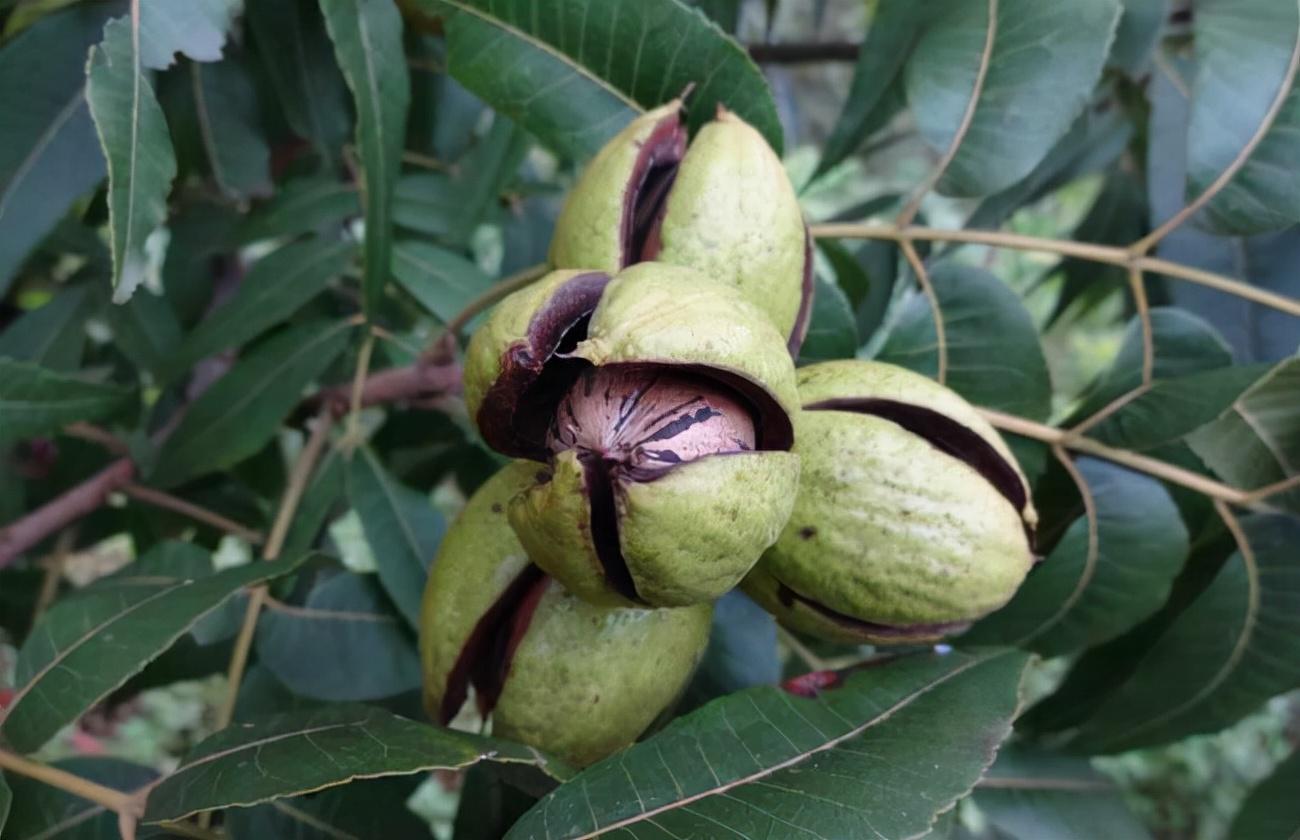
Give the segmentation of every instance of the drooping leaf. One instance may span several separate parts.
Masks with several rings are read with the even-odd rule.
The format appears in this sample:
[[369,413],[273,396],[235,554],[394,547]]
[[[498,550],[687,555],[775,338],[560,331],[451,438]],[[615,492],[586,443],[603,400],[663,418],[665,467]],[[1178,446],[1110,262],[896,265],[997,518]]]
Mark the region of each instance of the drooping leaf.
[[447,11],[448,66],[452,75],[469,89],[561,153],[580,159],[591,156],[638,111],[659,105],[681,94],[692,82],[691,117],[693,127],[712,117],[720,103],[756,127],[779,154],[782,149],[782,131],[767,84],[744,50],[701,13],[671,0],[583,0],[575,3],[553,4],[523,0],[503,4],[487,0],[421,0],[420,5]]
[[319,293],[344,270],[352,257],[355,247],[352,242],[312,238],[288,244],[257,261],[244,278],[235,294],[228,302],[205,317],[194,331],[186,337],[179,350],[169,361],[167,372],[173,377],[182,374],[198,361],[228,348],[241,345],[288,318]]
[[6,114],[0,129],[0,297],[7,291],[11,279],[25,258],[77,200],[103,179],[106,170],[86,104],[84,58],[89,47],[100,39],[105,19],[124,8],[119,2],[75,6],[43,18],[0,47],[0,113]]
[[982,814],[995,829],[998,837],[1010,840],[1090,840],[1101,837],[1135,840],[1149,837],[1147,830],[1128,808],[1118,787],[1093,769],[1087,760],[1013,744],[1004,746],[993,766],[981,781],[974,794],[974,800]]
[[[1300,380],[1300,357],[1280,364],[1234,401],[1221,418],[1189,436],[1190,446],[1202,460],[1230,484],[1244,489],[1253,490],[1300,476]],[[1269,502],[1294,512],[1300,512],[1300,485],[1286,492],[1270,497]]]
[[[15,795],[9,821],[5,828],[4,840],[95,840],[119,836],[117,814],[65,790],[17,774],[9,776],[9,783]],[[145,786],[157,778],[158,774],[154,769],[115,758],[99,757],[76,757],[56,762],[54,766],[67,772],[119,791],[130,792]]]
[[182,340],[182,327],[167,300],[146,289],[140,291],[123,304],[103,307],[115,346],[141,369],[149,372],[156,378],[161,378]]
[[56,605],[43,616],[18,655],[14,678],[20,687],[0,728],[6,740],[21,753],[33,751],[167,648],[200,619],[240,588],[288,574],[305,558],[299,557],[268,563],[254,563],[202,578],[143,578],[130,585],[109,585]]
[[[1027,175],[1062,136],[1086,104],[1104,64],[1120,13],[1118,0],[1087,0],[1066,6],[1023,0],[984,2],[948,0],[930,14],[930,21],[908,60],[904,75],[909,103],[924,141],[942,154],[957,141],[957,151],[937,187],[943,193],[968,197],[986,195],[1004,189]],[[973,102],[973,111],[967,125],[966,114]]]
[[806,339],[800,350],[800,363],[807,363],[832,359],[853,357],[859,344],[859,339],[854,314],[844,292],[833,279],[818,272],[815,282],[813,305]]
[[46,369],[63,372],[73,370],[79,366],[85,341],[83,326],[87,313],[87,288],[80,285],[64,289],[43,305],[26,313],[10,324],[0,334],[0,357],[37,364]]
[[253,80],[239,56],[231,55],[224,60],[208,65],[193,61],[188,66],[202,142],[214,180],[227,196],[242,199],[265,196],[271,194],[270,150],[260,123]]
[[426,309],[442,322],[447,323],[463,310],[466,305],[492,285],[492,280],[476,265],[461,255],[435,245],[414,240],[398,241],[394,251],[393,273],[396,281]]
[[225,813],[224,824],[231,837],[239,838],[292,838],[296,840],[341,840],[345,838],[415,838],[428,836],[429,826],[406,806],[406,802],[419,782],[418,778],[404,776],[353,782],[305,796],[280,799],[250,808],[231,809]]
[[256,208],[242,220],[238,232],[239,241],[247,242],[312,233],[325,234],[332,227],[337,229],[346,219],[360,214],[359,196],[356,186],[326,175],[301,177],[285,183],[270,200]]
[[1258,515],[1240,520],[1249,545],[1233,554],[1210,583],[1160,634],[1125,681],[1111,692],[1091,716],[1085,719],[1069,743],[1072,749],[1094,753],[1111,753],[1168,742],[1193,734],[1219,730],[1258,708],[1268,698],[1300,686],[1300,660],[1294,656],[1294,639],[1300,631],[1300,567],[1295,562],[1295,547],[1300,537],[1300,520],[1278,515]]
[[280,0],[276,2],[249,2],[246,15],[258,56],[265,68],[276,94],[278,106],[295,133],[312,142],[321,158],[326,161],[336,160],[340,153],[351,123],[347,108],[347,90],[332,51],[318,4],[315,0]]
[[344,348],[348,333],[348,323],[311,322],[288,329],[263,343],[245,356],[190,406],[180,424],[163,445],[151,481],[164,486],[175,485],[207,472],[229,466],[261,449],[302,396],[305,388],[312,383]]
[[376,563],[379,578],[385,590],[412,627],[418,627],[422,594],[429,566],[433,559],[446,527],[442,514],[433,506],[428,497],[397,482],[372,450],[366,447],[354,453],[347,476],[349,500],[359,516]]
[[1188,201],[1199,195],[1231,168],[1236,174],[1212,197],[1204,212],[1205,221],[1219,231],[1238,233],[1276,230],[1300,221],[1300,157],[1292,137],[1300,125],[1300,94],[1294,89],[1300,62],[1300,6],[1266,0],[1211,0],[1198,4],[1193,20],[1197,69],[1192,90],[1187,145]]
[[128,300],[147,273],[146,239],[167,219],[166,199],[177,171],[176,158],[161,109],[141,63],[139,19],[129,16],[111,21],[105,27],[103,41],[91,49],[88,63],[86,96],[109,170],[109,221],[114,269],[113,281],[115,303]]
[[351,704],[332,704],[316,710],[266,716],[224,729],[201,742],[183,758],[179,768],[149,792],[144,819],[150,822],[178,819],[202,810],[251,805],[344,784],[355,779],[405,775],[437,769],[461,769],[483,760],[551,767],[544,756],[530,748],[410,721],[379,709]]
[[371,700],[393,696],[420,686],[420,668],[413,639],[386,601],[373,576],[340,572],[315,586],[301,607],[275,604],[262,614],[255,643],[259,661],[294,693],[310,698],[333,701]]
[[1014,715],[1026,655],[1013,652],[909,656],[842,675],[842,682],[811,697],[797,697],[773,687],[755,688],[724,698],[676,720],[656,736],[594,765],[545,797],[511,829],[507,837],[569,838],[616,831],[628,837],[714,837],[722,826],[743,837],[783,836],[792,825],[824,837],[909,836],[923,833],[935,817],[968,791],[990,762]]
[[30,363],[0,358],[0,438],[9,441],[54,432],[72,421],[95,422],[111,417],[129,407],[136,398],[132,390],[109,384],[96,383],[54,372]]
[[865,140],[871,128],[876,127],[889,100],[886,94],[897,78],[909,53],[915,45],[927,13],[933,14],[933,10],[924,3],[885,3],[877,5],[856,63],[848,97],[836,123],[825,143],[814,177],[824,174],[853,153]]
[[1300,750],[1281,763],[1267,779],[1255,787],[1242,805],[1231,827],[1230,840],[1251,840],[1269,837],[1294,837],[1300,830],[1300,801],[1294,794],[1300,787]]
[[[931,280],[944,317],[948,361],[947,384],[973,403],[1033,419],[1044,420],[1050,408],[1051,388],[1047,366],[1035,326],[1021,299],[998,278],[980,268],[945,260],[930,269]],[[901,365],[934,377],[937,373],[938,357],[936,331],[928,300],[918,292],[909,300],[878,354],[879,360]]]
[[402,17],[392,0],[321,0],[321,7],[339,65],[352,92],[358,117],[356,135],[365,182],[364,203],[366,219],[364,297],[366,312],[373,315],[381,300],[391,272],[392,230],[392,194],[399,175],[407,109],[410,99],[410,83],[402,42]]
[[1077,464],[1097,509],[1097,542],[1095,554],[1090,551],[1089,523],[1086,516],[1074,521],[1050,555],[1032,572],[1009,604],[975,625],[969,633],[959,638],[961,644],[1020,644],[1049,658],[1099,644],[1128,630],[1163,604],[1188,552],[1188,534],[1177,509],[1159,481],[1101,461],[1081,458]]
[[1111,48],[1108,65],[1117,68],[1133,79],[1139,79],[1150,68],[1153,54],[1159,43],[1169,11],[1170,0],[1122,0],[1122,13]]

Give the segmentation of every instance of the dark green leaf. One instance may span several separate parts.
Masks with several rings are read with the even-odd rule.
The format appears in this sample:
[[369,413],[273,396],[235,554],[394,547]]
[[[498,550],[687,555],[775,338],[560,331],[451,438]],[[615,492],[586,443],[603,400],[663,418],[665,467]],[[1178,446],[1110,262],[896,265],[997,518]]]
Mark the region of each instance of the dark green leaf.
[[356,134],[365,181],[365,217],[366,221],[364,298],[366,311],[372,315],[381,301],[390,273],[392,242],[392,195],[400,170],[407,108],[410,100],[410,84],[402,42],[402,19],[396,4],[388,0],[321,0],[321,7],[338,62],[352,92],[358,116]]
[[348,473],[349,500],[359,516],[376,563],[379,577],[385,590],[413,628],[419,625],[421,598],[429,566],[435,555],[446,527],[442,514],[433,506],[428,497],[399,483],[390,475],[374,452],[366,446],[354,452]]
[[[944,317],[948,356],[947,384],[975,404],[1038,420],[1046,419],[1050,407],[1051,391],[1050,380],[1036,328],[1021,299],[998,278],[979,268],[946,260],[931,269],[931,278]],[[927,299],[918,292],[908,301],[879,354],[878,359],[907,367],[930,376],[937,375],[938,356],[934,323]]]
[[235,840],[254,840],[261,838],[287,840],[343,840],[347,838],[417,838],[430,836],[428,825],[405,805],[420,780],[405,776],[355,782],[304,796],[278,800],[251,808],[229,810],[225,816],[225,828]]
[[172,357],[167,368],[170,377],[177,377],[199,361],[223,350],[244,344],[273,326],[287,319],[318,294],[348,266],[355,249],[354,243],[313,238],[288,244],[256,262],[241,283],[232,299],[205,317]]
[[[1227,368],[1232,364],[1231,352],[1217,332],[1201,319],[1180,309],[1159,307],[1151,311],[1152,336],[1154,352],[1153,380],[1166,381]],[[1119,350],[1111,364],[1091,387],[1079,406],[1071,415],[1066,425],[1076,425],[1142,384],[1142,328],[1136,317],[1128,324]]]
[[[25,777],[14,775],[8,778],[15,795],[9,822],[4,835],[5,840],[105,840],[119,836],[117,814],[76,795]],[[82,757],[66,759],[55,763],[58,768],[119,791],[130,792],[151,783],[158,775],[154,769],[114,758]]]
[[844,291],[831,279],[817,273],[813,305],[807,336],[800,352],[800,364],[832,359],[852,358],[857,349],[859,341],[854,315]]
[[113,334],[114,344],[137,366],[149,372],[156,378],[161,378],[165,369],[172,361],[182,338],[182,327],[167,300],[144,288],[123,304],[102,308]]
[[0,773],[0,832],[3,832],[8,818],[12,802],[12,793],[2,773]]
[[446,24],[449,70],[461,83],[561,153],[580,159],[591,156],[637,112],[677,97],[692,83],[697,85],[691,96],[692,125],[697,126],[714,115],[716,105],[723,104],[757,128],[779,154],[782,149],[782,131],[767,84],[744,50],[701,13],[671,0],[583,0],[555,5],[534,0],[504,4],[483,0],[447,0],[436,5],[450,12]]
[[303,391],[325,370],[346,345],[349,327],[347,323],[312,322],[289,329],[264,342],[242,359],[190,406],[181,422],[162,447],[153,481],[164,486],[174,485],[210,471],[227,467],[260,450],[274,435],[283,420],[302,397]]
[[111,417],[131,405],[135,398],[134,391],[113,385],[94,383],[45,369],[33,364],[0,358],[0,438],[10,441],[56,431],[66,424],[77,421],[94,422]]
[[1153,52],[1157,47],[1169,10],[1170,0],[1122,0],[1123,10],[1111,49],[1108,64],[1117,68],[1133,79],[1139,79],[1150,67]]
[[75,286],[63,290],[43,305],[26,313],[0,332],[0,356],[19,361],[31,362],[49,370],[66,371],[74,370],[79,366],[85,342],[83,326],[87,313],[87,289],[83,286]]
[[336,228],[345,220],[360,213],[358,192],[355,186],[326,175],[304,177],[287,182],[271,200],[260,206],[243,219],[238,231],[239,241],[248,242],[311,233],[326,234],[331,227]]
[[528,135],[513,121],[499,114],[494,117],[490,130],[472,148],[461,162],[459,174],[453,179],[449,198],[455,202],[455,209],[448,218],[449,226],[446,237],[448,243],[459,246],[469,244],[474,231],[496,207],[500,200],[503,188],[514,176],[530,145]]
[[283,553],[288,554],[303,552],[315,547],[316,539],[327,521],[332,510],[344,494],[344,459],[337,449],[331,449],[318,466],[305,492],[285,540]]
[[733,590],[722,597],[715,605],[708,647],[687,691],[687,701],[694,705],[753,686],[777,684],[781,677],[781,664],[778,656],[776,627],[773,617],[738,590]]
[[[465,224],[464,217],[466,213],[463,189],[450,175],[438,171],[404,175],[397,184],[394,196],[394,221],[398,226],[443,240],[450,240],[452,231]],[[468,175],[491,175],[490,171],[477,171]],[[395,263],[394,269],[395,275],[399,269]]]
[[717,23],[724,32],[733,33],[737,30],[741,10],[742,0],[685,0],[685,4],[699,9],[712,20]]
[[397,717],[383,710],[350,704],[334,704],[317,710],[268,716],[227,728],[204,740],[184,757],[179,767],[149,793],[145,821],[175,820],[199,811],[223,807],[254,805],[293,795],[340,785],[356,779],[412,774],[437,769],[462,769],[484,760],[546,766],[546,759],[533,749],[440,728]]
[[163,292],[182,324],[188,326],[199,320],[211,303],[215,279],[220,270],[230,265],[227,259],[218,257],[234,246],[233,233],[238,217],[231,208],[207,201],[198,200],[185,203],[169,224],[171,237],[162,268]]
[[[1187,176],[1191,196],[1199,195],[1231,168],[1236,172],[1209,202],[1204,211],[1206,221],[1220,231],[1243,233],[1280,229],[1300,220],[1300,155],[1292,138],[1300,125],[1300,96],[1295,87],[1300,55],[1300,8],[1264,0],[1210,0],[1198,3],[1194,17],[1197,68],[1187,138]],[[1269,116],[1280,96],[1283,103],[1274,117]]]
[[261,128],[253,82],[241,59],[233,55],[210,66],[191,61],[188,69],[194,97],[201,137],[214,180],[227,196],[240,199],[270,195],[272,188],[270,170],[270,150]]
[[76,201],[104,177],[106,170],[85,101],[85,57],[87,49],[100,39],[105,19],[123,6],[103,3],[73,7],[41,19],[0,48],[0,113],[6,114],[0,133],[0,298],[7,290],[12,277],[27,255]]
[[[959,146],[937,187],[941,192],[962,196],[987,195],[1006,188],[1028,175],[1063,135],[1086,104],[1102,69],[1120,13],[1118,0],[1090,0],[1063,5],[1026,0],[1001,0],[995,3],[948,0],[930,14],[930,21],[908,61],[905,76],[908,99],[921,135],[930,146],[943,154],[956,142]],[[972,100],[975,108],[967,126],[963,126]]]
[[143,577],[96,589],[72,600],[61,602],[44,615],[18,655],[14,679],[19,686],[0,731],[11,745],[21,752],[33,751],[169,647],[196,622],[240,588],[291,572],[305,558],[299,557],[281,561],[251,564],[202,578]]
[[640,838],[713,838],[722,826],[739,837],[786,836],[791,825],[822,837],[903,837],[925,833],[935,816],[967,792],[992,759],[1017,710],[1019,686],[1027,655],[1013,652],[972,654],[912,656],[843,674],[843,682],[806,699],[772,687],[750,689],[715,702],[676,720],[657,735],[589,768],[541,800],[511,831],[508,838],[569,838],[620,830],[622,836]]
[[492,285],[492,280],[475,264],[456,253],[432,244],[413,240],[397,242],[394,252],[393,274],[399,285],[412,295],[421,305],[445,324],[461,312],[466,305]]
[[146,239],[167,219],[166,199],[177,170],[175,155],[165,120],[137,53],[133,21],[130,16],[111,20],[104,30],[104,40],[90,50],[87,73],[86,96],[109,168],[109,221],[114,269],[113,281],[115,303],[128,300],[147,272]]
[[495,767],[481,764],[469,769],[465,774],[454,826],[453,840],[500,840],[514,823],[535,803],[536,799],[502,780]]
[[[1075,120],[1071,127],[1027,176],[1003,190],[983,199],[967,220],[966,227],[985,229],[999,228],[1016,210],[1039,200],[1075,179],[1110,166],[1124,151],[1133,132],[1133,125],[1112,102],[1100,107],[1088,107]],[[1102,270],[1102,266],[1092,264],[1093,270]]]
[[1177,509],[1159,481],[1101,461],[1082,459],[1077,464],[1096,506],[1097,549],[1095,556],[1090,553],[1089,523],[1085,515],[1072,524],[1050,555],[1031,573],[1009,605],[980,622],[960,641],[964,644],[1021,644],[1049,658],[1099,644],[1127,631],[1162,605],[1188,553],[1188,535]]
[[1129,810],[1119,789],[1109,780],[1095,771],[1087,760],[1016,745],[1007,745],[1000,751],[997,761],[981,781],[974,794],[974,801],[986,819],[995,827],[998,837],[1008,840],[1093,840],[1101,837],[1134,840],[1149,837],[1148,832]]
[[276,94],[278,107],[295,133],[313,143],[322,159],[329,161],[339,156],[351,124],[347,106],[347,91],[332,52],[318,4],[312,0],[278,0],[274,2],[248,2],[246,13],[259,58],[265,67]]
[[908,55],[914,47],[927,14],[935,14],[930,3],[879,3],[876,9],[855,65],[852,83],[843,109],[825,144],[814,178],[828,171],[853,153],[865,140],[871,130],[878,127],[890,101],[886,94],[897,78]]
[[[1192,448],[1209,467],[1234,486],[1252,490],[1300,476],[1300,380],[1300,357],[1280,364],[1233,402],[1221,418],[1191,435],[1188,440]],[[1294,512],[1300,512],[1300,486],[1270,497],[1269,502]]]
[[1230,840],[1257,840],[1270,837],[1294,837],[1300,830],[1300,801],[1294,793],[1300,789],[1300,751],[1296,751],[1275,769],[1272,775],[1253,789],[1243,804],[1232,825]]
[[1300,659],[1294,656],[1294,640],[1300,631],[1300,565],[1295,564],[1295,547],[1300,539],[1300,519],[1263,515],[1241,520],[1250,548],[1234,553],[1208,586],[1161,634],[1132,673],[1082,725],[1069,744],[1076,750],[1110,753],[1168,742],[1194,734],[1219,730],[1258,708],[1268,698],[1300,686]]
[[[1126,246],[1138,240],[1145,232],[1149,212],[1142,187],[1126,172],[1112,172],[1107,178],[1100,193],[1072,236],[1076,241],[1110,245]],[[1062,288],[1048,323],[1052,324],[1068,311],[1074,319],[1088,313],[1119,290],[1127,287],[1128,271],[1120,266],[1107,266],[1081,259],[1071,258],[1062,261],[1057,269],[1062,275]]]
[[420,666],[413,639],[393,612],[373,576],[339,572],[314,587],[301,607],[273,604],[262,614],[255,643],[259,661],[293,692],[308,698],[335,701],[387,698],[420,686]]

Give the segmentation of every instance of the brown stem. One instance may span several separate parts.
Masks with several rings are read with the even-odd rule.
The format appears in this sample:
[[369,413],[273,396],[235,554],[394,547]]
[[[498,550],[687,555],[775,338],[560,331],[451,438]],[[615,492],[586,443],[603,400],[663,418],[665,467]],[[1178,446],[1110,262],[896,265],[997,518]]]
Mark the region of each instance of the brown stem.
[[263,538],[261,533],[219,514],[175,496],[131,481],[121,488],[125,495],[138,501],[176,512],[254,544],[260,544]]
[[0,748],[0,768],[35,780],[68,792],[120,814],[137,815],[137,804],[130,794],[109,788],[60,769],[36,762]]
[[97,474],[14,522],[0,532],[0,569],[9,564],[21,554],[39,543],[51,534],[66,527],[100,507],[111,493],[122,488],[133,478],[135,470],[133,463],[125,458],[114,462]]
[[62,432],[68,436],[96,443],[115,455],[122,456],[129,454],[129,446],[125,441],[108,431],[88,423],[76,422],[65,427]]

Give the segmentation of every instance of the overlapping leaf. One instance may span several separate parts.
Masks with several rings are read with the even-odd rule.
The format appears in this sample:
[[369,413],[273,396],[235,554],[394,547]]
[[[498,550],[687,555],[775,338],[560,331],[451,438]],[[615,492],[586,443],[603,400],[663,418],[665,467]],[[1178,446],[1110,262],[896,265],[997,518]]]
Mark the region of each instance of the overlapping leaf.
[[9,288],[10,279],[29,252],[78,199],[103,179],[106,170],[86,104],[84,59],[88,48],[100,39],[105,19],[125,7],[121,2],[75,6],[40,20],[0,48],[0,112],[6,115],[0,134],[0,295]]
[[[29,778],[15,775],[9,778],[15,795],[14,803],[6,829],[5,840],[89,840],[119,836],[117,815],[104,807],[88,801],[74,794]],[[157,778],[157,772],[150,768],[115,758],[95,757],[78,757],[56,762],[55,767],[118,791],[129,792],[139,789]]]
[[937,187],[945,193],[963,196],[987,195],[1004,189],[1027,175],[1058,141],[1084,107],[1100,75],[1119,16],[1118,0],[1089,0],[1063,5],[1024,0],[989,0],[985,2],[947,0],[929,15],[930,21],[906,64],[905,81],[909,104],[923,139],[942,154],[957,143],[956,152]]
[[981,622],[960,640],[962,644],[1010,643],[1023,645],[1045,656],[1056,656],[1099,644],[1125,632],[1162,605],[1188,553],[1188,535],[1177,508],[1159,482],[1105,462],[1083,459],[1077,464],[1096,507],[1096,546],[1092,544],[1087,516],[1074,521],[1050,555],[1030,575],[1009,604]]
[[7,326],[0,336],[0,358],[31,362],[49,370],[60,371],[75,370],[79,365],[85,340],[82,326],[87,315],[87,289],[83,286],[74,286],[64,290],[42,306],[28,312]]
[[[262,614],[255,643],[259,661],[293,692],[304,697],[332,701],[357,701],[390,697],[420,686],[420,668],[413,638],[388,603],[373,576],[341,572],[316,585],[301,606],[274,604]],[[417,601],[421,590],[414,591]]]
[[1294,794],[1300,787],[1300,750],[1278,766],[1270,777],[1253,789],[1243,804],[1232,825],[1230,836],[1231,840],[1250,840],[1269,837],[1294,837],[1300,830],[1300,800]]
[[[1021,299],[996,277],[979,268],[946,260],[932,268],[931,278],[944,320],[948,359],[947,384],[973,403],[1034,419],[1045,419],[1050,408],[1051,388],[1047,366],[1035,326]],[[918,293],[907,302],[877,357],[935,377],[938,366],[937,334],[928,301]]]
[[697,10],[688,9],[673,0],[587,0],[558,4],[532,0],[513,0],[503,3],[487,0],[422,0],[420,5],[446,12],[449,71],[465,86],[562,153],[581,159],[593,154],[636,113],[681,95],[692,82],[696,87],[690,98],[694,125],[712,117],[716,105],[721,103],[755,126],[780,153],[783,136],[772,99],[761,74],[744,50]]
[[149,793],[144,819],[152,822],[177,819],[199,811],[222,807],[251,805],[344,784],[355,779],[405,775],[437,769],[462,769],[484,760],[533,765],[563,773],[534,749],[410,721],[379,709],[351,704],[335,704],[313,711],[265,716],[221,731],[203,741],[182,759],[180,766]]
[[825,837],[908,836],[923,834],[935,817],[968,791],[990,762],[1016,711],[1020,679],[1028,657],[1021,653],[921,655],[879,664],[843,676],[842,683],[807,699],[770,687],[751,689],[719,700],[675,721],[659,734],[597,764],[542,799],[506,836],[510,838],[573,838],[614,832],[633,838],[713,838],[723,830],[744,837],[785,836],[792,828]]
[[359,516],[376,563],[379,578],[385,590],[411,626],[418,627],[422,594],[429,566],[436,553],[446,527],[443,516],[431,503],[428,497],[396,481],[371,449],[363,448],[354,454],[347,475],[349,500]]
[[244,357],[188,408],[183,420],[163,445],[153,480],[162,485],[177,484],[201,474],[227,466],[258,451],[274,435],[282,420],[301,399],[304,389],[325,370],[346,345],[348,324],[311,322],[281,332]]
[[400,171],[407,110],[410,99],[410,83],[402,43],[402,19],[397,6],[389,0],[322,0],[321,7],[338,62],[354,98],[357,114],[357,139],[365,182],[364,204],[366,221],[364,299],[366,311],[372,314],[381,301],[390,273],[392,242],[392,193]]
[[214,180],[226,195],[240,199],[270,195],[272,188],[270,177],[270,150],[260,123],[252,77],[239,56],[232,56],[209,66],[195,61],[188,66],[202,141]]
[[995,828],[998,837],[1010,840],[1089,840],[1102,837],[1135,840],[1149,836],[1147,830],[1128,808],[1120,791],[1115,784],[1095,771],[1087,760],[1017,745],[1007,745],[1000,751],[997,761],[981,781],[973,797],[984,818]]
[[1295,547],[1300,539],[1300,520],[1279,515],[1259,515],[1241,520],[1249,545],[1233,554],[1202,593],[1160,633],[1122,683],[1082,722],[1070,743],[1074,750],[1110,753],[1171,741],[1188,735],[1219,730],[1254,710],[1270,697],[1300,686],[1300,660],[1294,656],[1294,641],[1300,630],[1300,567],[1295,562]]
[[294,838],[298,840],[342,840],[346,838],[413,838],[427,836],[429,826],[406,805],[419,780],[411,775],[355,782],[306,796],[281,799],[247,809],[232,809],[224,816],[224,825],[231,836],[238,838]]
[[7,742],[23,753],[36,749],[167,648],[200,619],[240,588],[286,574],[298,566],[302,556],[271,563],[256,563],[201,578],[150,575],[118,582],[56,605],[37,624],[20,651],[14,676],[19,688],[0,730]]
[[425,308],[445,324],[463,310],[467,304],[491,286],[492,280],[476,265],[460,255],[441,247],[420,241],[408,240],[397,243],[394,252],[393,273],[398,284],[408,292]]
[[134,401],[134,392],[116,385],[96,383],[54,372],[33,364],[0,358],[0,439],[13,440],[56,431],[66,424],[77,421],[95,422],[111,417],[129,406]]
[[242,220],[238,233],[240,241],[247,242],[311,233],[324,233],[332,226],[338,227],[347,219],[360,213],[359,195],[356,186],[329,176],[304,176],[291,180],[282,185],[271,200],[259,206]]

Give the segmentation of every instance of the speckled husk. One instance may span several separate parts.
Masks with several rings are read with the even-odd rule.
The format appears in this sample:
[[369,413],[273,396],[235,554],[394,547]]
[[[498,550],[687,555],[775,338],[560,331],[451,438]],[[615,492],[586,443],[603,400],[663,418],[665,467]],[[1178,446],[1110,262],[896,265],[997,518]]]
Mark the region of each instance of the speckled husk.
[[[680,116],[680,102],[675,101],[636,118],[598,153],[575,184],[559,217],[550,251],[550,263],[558,268],[588,267],[613,272],[646,259],[693,268],[716,280],[735,285],[773,321],[795,355],[804,338],[811,312],[812,266],[810,242],[796,193],[782,164],[760,133],[729,111],[720,107],[716,118],[702,127],[688,147]],[[673,174],[646,178],[658,166]]]
[[[444,539],[424,593],[420,640],[426,706],[432,718],[446,723],[461,705],[454,695],[448,703],[449,681],[476,630],[491,612],[514,592],[515,610],[497,610],[499,626],[517,636],[503,684],[490,709],[494,735],[532,745],[580,766],[591,763],[633,742],[680,693],[703,653],[709,632],[711,606],[701,605],[681,609],[649,610],[599,607],[584,602],[535,570],[504,518],[510,499],[534,480],[537,464],[517,460],[497,473],[473,496]],[[488,653],[471,651],[468,658],[480,662]],[[531,608],[530,619],[511,625]]]
[[1023,474],[998,434],[958,395],[926,378],[889,364],[848,360],[813,365],[798,372],[804,410],[796,420],[797,451],[804,463],[800,487],[788,525],[745,582],[744,590],[791,628],[834,640],[880,643],[929,641],[956,631],[1009,601],[1034,561],[1029,538],[1037,519]]

